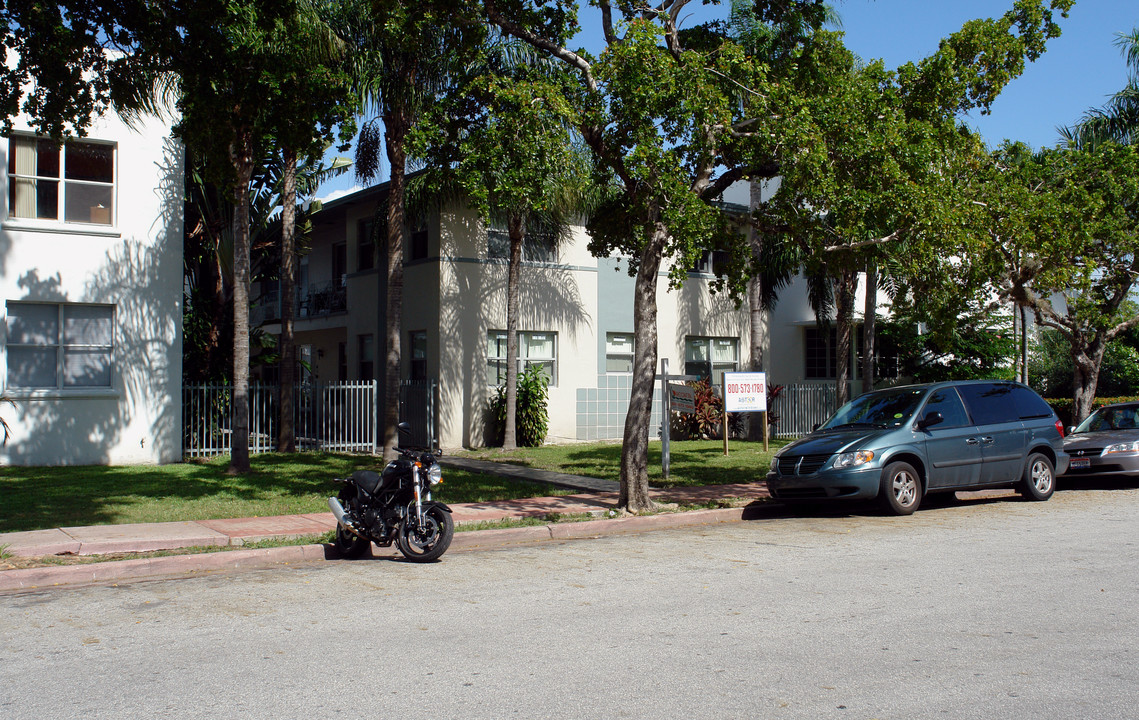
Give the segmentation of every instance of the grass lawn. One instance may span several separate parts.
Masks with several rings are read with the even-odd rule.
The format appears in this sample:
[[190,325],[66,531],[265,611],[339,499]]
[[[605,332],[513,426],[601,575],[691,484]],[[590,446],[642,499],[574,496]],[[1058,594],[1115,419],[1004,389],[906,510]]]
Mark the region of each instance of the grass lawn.
[[[737,440],[729,440],[728,455],[724,454],[723,441],[674,441],[670,442],[670,477],[665,481],[662,471],[661,441],[650,441],[648,455],[649,482],[655,487],[697,486],[751,482],[763,479],[767,473],[773,454],[790,440],[771,441],[769,451],[765,452],[762,443]],[[620,477],[621,444],[613,443],[550,445],[534,448],[522,448],[508,452],[498,448],[477,449],[463,453],[473,457],[592,477],[616,480]]]
[[[332,478],[346,476],[356,469],[379,469],[379,458],[346,454],[301,453],[293,454],[262,454],[251,457],[252,471],[246,476],[226,476],[229,457],[159,466],[4,467],[0,472],[0,533],[73,526],[267,516],[328,511],[327,497],[339,491]],[[479,502],[570,493],[549,485],[523,482],[444,468],[444,483],[433,493],[435,499],[450,503]]]

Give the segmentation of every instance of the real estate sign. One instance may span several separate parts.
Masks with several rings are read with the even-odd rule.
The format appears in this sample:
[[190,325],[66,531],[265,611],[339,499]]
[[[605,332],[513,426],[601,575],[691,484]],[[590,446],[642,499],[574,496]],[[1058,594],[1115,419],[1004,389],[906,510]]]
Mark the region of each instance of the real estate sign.
[[670,398],[670,411],[686,413],[695,413],[695,396],[694,389],[690,386],[683,384],[669,383],[668,387]]
[[767,397],[765,372],[756,373],[724,373],[723,388],[726,412],[767,412]]

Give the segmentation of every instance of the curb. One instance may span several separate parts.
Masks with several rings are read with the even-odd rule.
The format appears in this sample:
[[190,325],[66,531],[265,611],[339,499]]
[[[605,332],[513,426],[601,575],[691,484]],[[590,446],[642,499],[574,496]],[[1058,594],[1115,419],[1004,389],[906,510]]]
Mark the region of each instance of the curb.
[[[0,571],[0,593],[146,579],[232,570],[248,570],[340,559],[330,545],[312,544],[284,547],[102,562],[82,565]],[[483,551],[555,541],[588,539],[665,529],[743,521],[755,518],[751,507],[744,507],[663,514],[456,533],[450,551]]]

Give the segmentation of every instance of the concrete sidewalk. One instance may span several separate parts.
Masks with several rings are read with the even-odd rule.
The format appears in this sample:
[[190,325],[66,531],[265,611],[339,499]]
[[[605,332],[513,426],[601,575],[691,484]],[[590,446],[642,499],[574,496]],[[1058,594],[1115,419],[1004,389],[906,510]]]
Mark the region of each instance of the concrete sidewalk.
[[[34,557],[49,555],[99,555],[201,547],[237,547],[260,540],[318,535],[336,528],[332,513],[158,523],[57,528],[45,530],[0,534],[0,543],[10,555]],[[25,569],[4,569],[5,562],[0,559],[0,592],[63,584],[98,582],[237,567],[251,567],[335,558],[335,552],[321,544],[275,548]],[[745,516],[743,507],[569,523],[553,523],[541,526],[457,533],[451,550],[486,549],[524,543],[638,531],[656,528],[739,520]],[[597,490],[573,495],[451,505],[456,525],[498,520],[588,514],[603,516],[617,501],[618,493]],[[763,483],[740,484],[655,490],[650,494],[662,503],[701,504],[728,499],[751,501],[769,497]],[[565,485],[594,479],[548,478],[545,473],[525,468],[526,478]],[[392,549],[377,549],[378,556]]]

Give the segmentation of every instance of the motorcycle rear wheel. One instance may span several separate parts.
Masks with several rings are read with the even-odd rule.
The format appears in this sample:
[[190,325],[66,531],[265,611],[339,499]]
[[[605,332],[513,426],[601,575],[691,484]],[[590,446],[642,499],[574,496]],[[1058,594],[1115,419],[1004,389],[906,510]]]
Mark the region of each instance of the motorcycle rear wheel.
[[337,525],[334,541],[334,546],[343,558],[354,559],[362,557],[370,547],[371,543],[367,540],[356,535],[347,530],[343,526]]
[[431,562],[442,556],[449,547],[453,538],[454,524],[450,513],[438,507],[430,507],[424,511],[424,526],[417,530],[413,518],[406,518],[401,522],[397,535],[397,546],[406,559],[412,562]]

